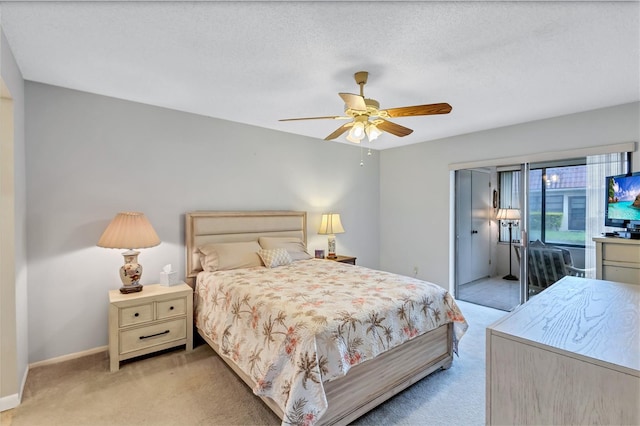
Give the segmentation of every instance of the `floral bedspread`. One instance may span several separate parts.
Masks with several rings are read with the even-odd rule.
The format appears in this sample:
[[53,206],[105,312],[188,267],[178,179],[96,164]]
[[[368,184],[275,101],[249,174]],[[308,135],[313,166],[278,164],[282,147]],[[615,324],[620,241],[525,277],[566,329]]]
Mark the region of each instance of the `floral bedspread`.
[[454,346],[467,329],[467,324],[454,300],[448,292],[435,284],[399,275],[326,260],[309,259],[272,269],[263,267],[200,273],[197,280],[196,293],[196,326],[218,345],[222,355],[230,358],[258,383],[253,393],[273,398],[285,413],[283,424],[313,425],[327,409],[327,403],[322,383],[345,375],[352,366],[365,361],[416,336],[450,322],[454,322]]

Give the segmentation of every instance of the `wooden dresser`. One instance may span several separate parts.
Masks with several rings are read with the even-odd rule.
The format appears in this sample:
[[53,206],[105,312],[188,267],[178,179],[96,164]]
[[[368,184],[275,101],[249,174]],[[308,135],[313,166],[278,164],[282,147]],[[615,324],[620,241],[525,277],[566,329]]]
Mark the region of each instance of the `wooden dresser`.
[[486,421],[487,425],[510,424],[528,425],[537,424],[640,424],[640,286],[629,284],[573,277],[566,277],[487,328],[486,387]]
[[640,284],[640,240],[636,240],[610,237],[596,237],[592,239],[596,244],[596,278],[601,279],[634,284]]

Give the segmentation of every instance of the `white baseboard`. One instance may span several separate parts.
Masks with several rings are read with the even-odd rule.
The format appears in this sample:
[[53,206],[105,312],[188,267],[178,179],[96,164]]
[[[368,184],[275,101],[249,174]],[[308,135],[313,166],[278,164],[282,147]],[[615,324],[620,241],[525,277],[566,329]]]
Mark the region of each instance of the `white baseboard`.
[[32,368],[47,365],[55,364],[57,363],[103,352],[108,350],[108,346],[102,346],[88,350],[62,356],[29,364],[26,369],[21,382],[19,393],[14,394],[3,397],[0,397],[0,411],[4,411],[15,408],[20,404],[29,371]]
[[20,388],[18,393],[3,397],[0,397],[0,411],[5,411],[17,407],[21,401],[29,371],[32,368],[47,365],[55,364],[61,362],[99,353],[108,350],[108,345],[99,347],[50,359],[36,362],[28,365],[22,378]]
[[24,390],[26,383],[29,371],[29,367],[27,364],[27,368],[26,368],[24,373],[19,391],[19,404],[22,400],[22,398],[24,394]]
[[0,411],[5,411],[11,409],[12,409],[18,406],[20,402],[19,394],[16,394],[18,393],[3,397],[0,398]]
[[109,350],[107,345],[75,353],[65,355],[53,358],[46,360],[39,361],[29,364],[29,368],[33,368],[48,365],[55,364],[61,362],[79,358],[86,356],[95,354]]
[[27,377],[29,368],[27,367],[23,376],[20,388],[18,394],[14,394],[4,397],[0,398],[0,411],[5,411],[16,407],[20,404],[26,382]]

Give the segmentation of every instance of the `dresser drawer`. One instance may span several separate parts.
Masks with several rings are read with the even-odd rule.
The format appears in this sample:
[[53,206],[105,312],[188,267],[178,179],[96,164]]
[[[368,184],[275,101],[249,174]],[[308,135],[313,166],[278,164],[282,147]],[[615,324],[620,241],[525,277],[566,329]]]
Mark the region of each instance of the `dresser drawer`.
[[144,327],[140,327],[120,332],[120,353],[122,354],[147,348],[169,342],[186,338],[187,331],[186,320],[185,318],[169,321]]
[[625,262],[636,263],[640,262],[640,260],[638,257],[638,249],[634,246],[618,244],[603,244],[602,253],[603,260],[621,262]]
[[[602,279],[605,280],[624,283],[632,284],[636,284],[640,283],[640,269],[631,267],[618,266],[610,265],[603,265],[602,274]],[[621,263],[616,265],[622,265]]]
[[153,320],[153,303],[149,303],[147,304],[139,305],[131,307],[123,308],[119,310],[119,326],[121,327],[138,324],[144,323]]
[[186,298],[182,297],[183,298],[179,298],[163,301],[157,302],[157,319],[161,319],[168,318],[185,314],[187,305]]

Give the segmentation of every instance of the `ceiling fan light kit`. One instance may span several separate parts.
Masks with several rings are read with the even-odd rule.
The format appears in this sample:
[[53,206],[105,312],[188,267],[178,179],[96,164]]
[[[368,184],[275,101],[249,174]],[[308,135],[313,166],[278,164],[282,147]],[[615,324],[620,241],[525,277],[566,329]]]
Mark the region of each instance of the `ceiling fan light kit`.
[[366,127],[366,132],[368,139],[370,142],[378,138],[382,133],[376,126],[375,124],[371,123]]
[[354,79],[360,87],[360,94],[338,93],[345,103],[344,116],[328,116],[282,119],[278,121],[290,121],[320,119],[352,120],[344,124],[327,136],[324,140],[333,140],[348,132],[346,139],[351,142],[359,144],[366,136],[369,142],[377,139],[384,131],[399,137],[403,137],[411,134],[413,130],[389,121],[388,118],[442,114],[448,114],[453,108],[447,103],[429,104],[394,108],[381,110],[379,101],[364,97],[364,87],[368,79],[368,72],[364,71],[354,73]]
[[360,143],[365,136],[365,127],[367,123],[368,125],[368,120],[366,116],[362,115],[355,117],[346,139],[354,143]]

